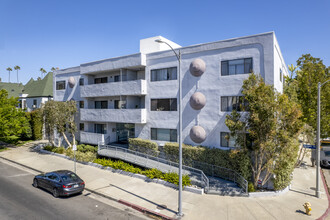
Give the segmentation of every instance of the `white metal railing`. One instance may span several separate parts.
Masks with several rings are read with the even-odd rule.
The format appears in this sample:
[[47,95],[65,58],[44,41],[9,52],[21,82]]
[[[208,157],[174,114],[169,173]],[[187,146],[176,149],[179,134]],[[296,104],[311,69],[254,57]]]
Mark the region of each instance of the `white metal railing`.
[[[105,156],[114,157],[120,159],[145,167],[156,168],[164,172],[174,172],[178,173],[179,164],[168,160],[146,154],[136,151],[134,151],[121,147],[109,145],[104,145],[100,144],[98,147],[98,154]],[[208,192],[209,186],[209,180],[202,170],[201,170],[187,166],[182,166],[183,170],[182,174],[190,176],[191,183],[203,188],[205,192]],[[105,149],[107,151],[101,151]]]

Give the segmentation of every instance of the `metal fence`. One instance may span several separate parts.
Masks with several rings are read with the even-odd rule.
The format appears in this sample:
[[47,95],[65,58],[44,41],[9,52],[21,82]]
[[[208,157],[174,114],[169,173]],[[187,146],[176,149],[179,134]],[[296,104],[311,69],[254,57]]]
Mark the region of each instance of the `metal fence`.
[[[98,147],[98,154],[104,156],[112,157],[124,160],[135,164],[144,167],[155,168],[164,172],[174,172],[178,173],[179,169],[179,164],[162,158],[142,153],[137,151],[133,151],[122,147],[109,145],[103,145],[100,143]],[[204,189],[205,192],[207,192],[209,188],[209,180],[202,170],[182,165],[182,173],[189,176],[192,184],[196,185]]]
[[223,179],[231,181],[235,183],[245,191],[245,193],[248,193],[248,181],[238,173],[236,171],[226,168],[214,165],[201,162],[197,161],[193,161],[193,167],[198,169],[203,170],[204,173],[209,176],[222,178]]

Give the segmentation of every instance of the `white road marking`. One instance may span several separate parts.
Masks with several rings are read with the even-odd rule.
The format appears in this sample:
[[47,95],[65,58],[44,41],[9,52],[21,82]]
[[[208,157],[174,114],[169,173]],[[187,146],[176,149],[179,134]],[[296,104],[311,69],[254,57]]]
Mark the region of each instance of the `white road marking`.
[[32,174],[26,173],[24,174],[19,174],[8,176],[9,178],[14,177],[27,176]]

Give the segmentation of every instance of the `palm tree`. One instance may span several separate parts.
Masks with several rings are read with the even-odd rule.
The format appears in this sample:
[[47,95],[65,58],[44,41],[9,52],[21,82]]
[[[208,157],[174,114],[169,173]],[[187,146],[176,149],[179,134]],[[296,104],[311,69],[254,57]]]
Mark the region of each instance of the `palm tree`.
[[17,84],[19,82],[18,79],[18,70],[22,69],[19,67],[21,66],[16,65],[14,68],[16,71],[17,69]]
[[46,70],[43,68],[40,68],[41,76],[42,79],[43,75],[44,74],[46,73]]
[[9,67],[6,69],[9,73],[9,83],[10,81],[10,71],[12,71],[12,68]]

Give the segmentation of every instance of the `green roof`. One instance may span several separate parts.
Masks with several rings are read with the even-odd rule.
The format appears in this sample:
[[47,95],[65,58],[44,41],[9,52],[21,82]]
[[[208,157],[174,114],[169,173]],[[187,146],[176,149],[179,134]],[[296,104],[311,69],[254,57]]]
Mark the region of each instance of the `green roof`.
[[0,90],[3,89],[7,90],[9,94],[9,97],[19,97],[19,93],[28,94],[27,98],[28,97],[44,97],[53,96],[53,73],[49,72],[43,79],[39,80],[33,80],[32,77],[24,87],[21,83],[8,83],[0,82]]
[[54,73],[50,72],[41,80],[36,80],[36,81],[31,78],[29,82],[24,86],[24,89],[22,93],[27,94],[28,94],[28,97],[44,97],[53,96],[53,74]]
[[0,90],[4,89],[7,90],[9,98],[10,97],[19,97],[19,94],[23,92],[22,91],[24,87],[21,83],[12,83],[0,82]]

